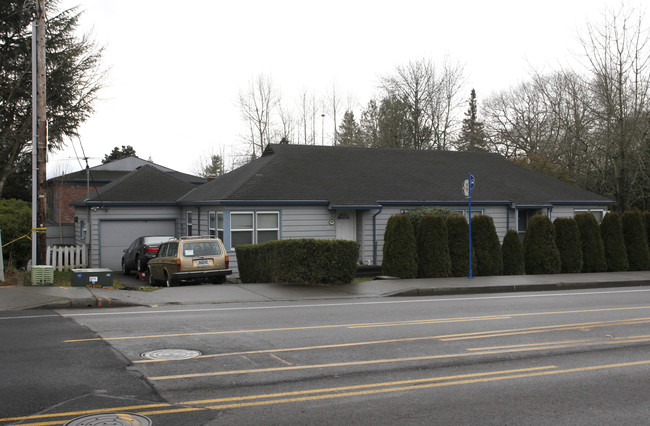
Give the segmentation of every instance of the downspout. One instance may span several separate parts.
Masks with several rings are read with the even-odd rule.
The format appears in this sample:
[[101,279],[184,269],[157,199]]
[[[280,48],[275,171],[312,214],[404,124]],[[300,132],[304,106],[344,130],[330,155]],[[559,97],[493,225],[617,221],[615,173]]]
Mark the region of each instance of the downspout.
[[383,208],[383,206],[379,205],[378,210],[373,216],[373,265],[377,265],[377,246],[376,227],[376,217],[382,212]]

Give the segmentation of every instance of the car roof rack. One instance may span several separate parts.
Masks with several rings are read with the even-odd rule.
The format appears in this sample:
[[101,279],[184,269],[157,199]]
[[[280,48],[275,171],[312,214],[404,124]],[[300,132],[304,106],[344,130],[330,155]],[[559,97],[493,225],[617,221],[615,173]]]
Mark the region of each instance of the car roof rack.
[[180,240],[199,239],[216,239],[217,237],[212,235],[209,235],[205,236],[182,236],[178,239]]

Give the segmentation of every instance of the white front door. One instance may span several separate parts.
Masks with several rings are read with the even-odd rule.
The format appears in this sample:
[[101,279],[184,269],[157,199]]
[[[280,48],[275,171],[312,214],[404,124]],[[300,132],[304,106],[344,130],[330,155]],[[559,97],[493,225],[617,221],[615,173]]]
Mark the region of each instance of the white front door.
[[356,211],[352,210],[337,210],[335,214],[336,239],[356,241]]

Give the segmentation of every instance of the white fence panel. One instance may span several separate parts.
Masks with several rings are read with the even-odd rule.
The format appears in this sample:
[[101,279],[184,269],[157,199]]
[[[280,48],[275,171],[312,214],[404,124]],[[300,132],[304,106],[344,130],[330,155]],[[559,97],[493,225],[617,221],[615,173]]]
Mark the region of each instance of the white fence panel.
[[46,250],[46,265],[54,266],[57,271],[62,271],[77,268],[86,268],[88,264],[87,248],[85,244],[74,246],[48,246]]

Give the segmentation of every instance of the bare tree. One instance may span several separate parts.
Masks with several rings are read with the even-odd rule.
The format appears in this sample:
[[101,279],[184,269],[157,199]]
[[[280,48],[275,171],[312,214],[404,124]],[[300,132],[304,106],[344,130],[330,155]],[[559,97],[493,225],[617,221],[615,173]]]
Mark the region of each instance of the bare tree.
[[450,143],[460,126],[459,111],[462,109],[464,100],[461,95],[461,90],[465,80],[463,66],[457,63],[451,63],[449,58],[445,58],[441,69],[434,78],[434,84],[430,87],[431,95],[430,93],[429,113],[432,125],[432,144],[435,149],[446,150],[450,148]]
[[394,75],[385,76],[381,78],[381,84],[386,93],[394,96],[401,101],[406,108],[408,121],[410,125],[409,140],[406,145],[415,149],[427,149],[431,140],[431,120],[426,110],[431,100],[431,88],[434,84],[434,67],[430,60],[420,60],[414,62],[410,62],[405,66],[398,66]]
[[245,93],[240,92],[239,101],[242,117],[249,127],[250,133],[248,141],[252,149],[252,153],[253,157],[257,157],[257,153],[261,154],[266,146],[270,141],[272,115],[279,101],[279,97],[269,76],[260,75],[251,81],[248,91]]
[[638,154],[642,152],[648,136],[648,96],[650,88],[650,39],[648,31],[643,24],[643,14],[627,11],[623,7],[618,11],[608,11],[605,15],[603,23],[588,24],[586,36],[581,39],[584,50],[588,75],[587,86],[591,94],[591,111],[598,125],[598,143],[608,159],[607,165],[613,175],[613,180],[607,189],[615,199],[619,210],[623,210],[633,207],[639,200],[640,193],[636,190],[642,178],[647,175],[648,170]]

